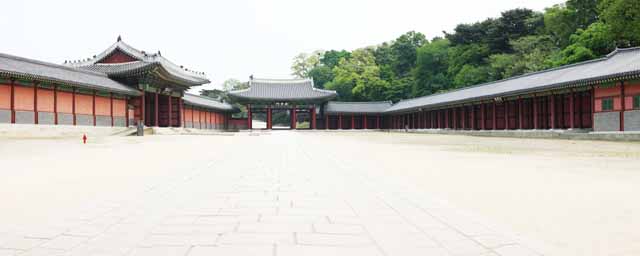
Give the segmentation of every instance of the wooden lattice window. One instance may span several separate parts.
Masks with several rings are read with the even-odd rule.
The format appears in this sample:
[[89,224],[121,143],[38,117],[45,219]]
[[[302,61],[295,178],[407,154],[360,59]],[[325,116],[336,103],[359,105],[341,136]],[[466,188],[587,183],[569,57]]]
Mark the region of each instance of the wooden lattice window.
[[605,111],[612,111],[614,109],[613,106],[613,98],[603,98],[602,101],[602,110]]

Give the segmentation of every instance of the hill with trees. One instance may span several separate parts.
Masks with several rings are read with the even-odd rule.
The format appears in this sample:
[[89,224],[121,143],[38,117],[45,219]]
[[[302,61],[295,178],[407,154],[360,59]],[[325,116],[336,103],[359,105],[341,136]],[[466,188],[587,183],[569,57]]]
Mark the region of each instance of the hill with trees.
[[501,16],[470,24],[458,24],[451,33],[445,32],[443,36],[427,39],[424,34],[413,31],[405,33],[392,41],[351,51],[341,50],[318,51],[300,54],[293,59],[292,74],[300,78],[313,78],[316,87],[337,90],[341,101],[366,101],[391,100],[395,102],[401,99],[417,97],[482,83],[504,79],[532,72],[602,57],[619,47],[640,46],[640,0],[570,0],[563,4],[550,7],[543,12],[537,12],[527,9],[516,9],[504,11]]

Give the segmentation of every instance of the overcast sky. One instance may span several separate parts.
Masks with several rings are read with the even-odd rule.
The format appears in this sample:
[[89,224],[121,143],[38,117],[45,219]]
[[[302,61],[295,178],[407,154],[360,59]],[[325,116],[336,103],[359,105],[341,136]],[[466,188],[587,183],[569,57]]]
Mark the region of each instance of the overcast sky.
[[426,34],[428,38],[442,35],[443,30],[450,31],[459,23],[468,23],[499,16],[501,11],[519,7],[524,7],[540,11],[564,0],[442,0],[438,1],[418,0],[391,0],[387,1],[365,0],[287,0],[169,1],[133,1],[111,0],[107,1],[67,0],[22,0],[2,2],[0,52],[62,64],[63,60],[87,58],[99,53],[115,42],[119,34],[127,44],[148,52],[161,51],[163,55],[177,64],[196,70],[206,72],[213,83],[204,87],[217,87],[227,78],[236,78],[244,81],[253,73],[256,77],[279,78],[290,78],[290,66],[292,58],[299,53],[317,50],[342,49],[351,50],[380,43],[394,39],[405,32],[413,30]]

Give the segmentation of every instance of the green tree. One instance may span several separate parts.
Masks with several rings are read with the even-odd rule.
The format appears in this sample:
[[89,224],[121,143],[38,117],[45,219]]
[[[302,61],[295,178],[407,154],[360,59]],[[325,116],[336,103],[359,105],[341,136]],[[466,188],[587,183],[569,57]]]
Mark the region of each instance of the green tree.
[[346,59],[350,58],[351,54],[350,52],[343,50],[337,51],[335,50],[325,51],[324,53],[320,59],[320,63],[329,68],[332,69],[339,64],[339,62],[342,58]]
[[459,88],[482,83],[490,81],[490,68],[486,66],[482,66],[464,65],[460,71],[456,75],[454,78],[454,84],[455,88]]
[[447,75],[448,65],[448,53],[450,46],[449,40],[445,39],[436,38],[430,42],[424,45],[417,50],[417,57],[416,66],[413,73],[416,81],[412,89],[411,96],[416,97],[431,94],[449,87],[451,82]]
[[404,34],[399,37],[390,45],[392,56],[392,65],[394,72],[397,76],[403,76],[409,73],[415,65],[416,59],[416,50],[420,47],[427,41],[425,36],[421,33],[413,31]]
[[298,78],[309,78],[309,72],[320,64],[320,60],[323,55],[323,51],[316,51],[310,54],[305,53],[301,53],[295,56],[293,60],[293,63],[291,67],[292,75]]
[[333,72],[331,68],[325,65],[320,65],[313,68],[308,72],[308,76],[312,79],[313,79],[315,87],[319,88],[321,89],[325,87],[325,84],[332,80],[333,80],[334,77]]
[[379,90],[384,90],[385,85],[380,78],[380,69],[376,64],[372,49],[364,48],[366,49],[358,49],[353,51],[349,59],[341,59],[338,65],[333,69],[334,79],[325,85],[327,89],[336,90],[339,95],[339,99],[348,101],[359,100],[377,100]]
[[623,47],[637,46],[640,45],[640,1],[636,0],[602,0],[599,6],[601,13],[601,18],[604,23],[609,26],[610,30],[609,30],[616,42],[618,46]]

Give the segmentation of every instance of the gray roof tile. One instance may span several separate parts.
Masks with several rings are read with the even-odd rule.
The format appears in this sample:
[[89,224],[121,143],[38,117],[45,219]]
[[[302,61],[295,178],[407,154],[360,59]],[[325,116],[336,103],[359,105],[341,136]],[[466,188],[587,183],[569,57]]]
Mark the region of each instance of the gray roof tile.
[[589,61],[528,74],[504,80],[469,87],[453,91],[400,101],[387,110],[388,113],[409,111],[420,108],[437,107],[471,101],[492,99],[498,97],[512,96],[567,86],[576,86],[600,81],[608,79],[640,75],[640,48],[631,48],[627,49],[618,49],[604,58]]
[[0,53],[0,74],[7,76],[22,78],[74,86],[105,91],[125,94],[130,95],[139,95],[138,91],[127,86],[110,79],[103,73],[88,71],[51,63],[44,62]]
[[392,101],[368,102],[342,102],[332,101],[328,103],[325,112],[330,113],[348,113],[371,114],[377,114],[382,113],[392,106]]
[[227,112],[235,112],[239,110],[230,104],[218,101],[212,98],[191,94],[185,93],[183,97],[185,104],[192,105],[205,108],[222,111]]
[[250,88],[248,89],[228,92],[230,96],[237,99],[242,100],[273,101],[319,100],[329,100],[334,98],[338,95],[335,91],[318,89],[313,87],[313,81],[308,79],[290,79],[286,80],[266,79],[254,79],[250,81]]

